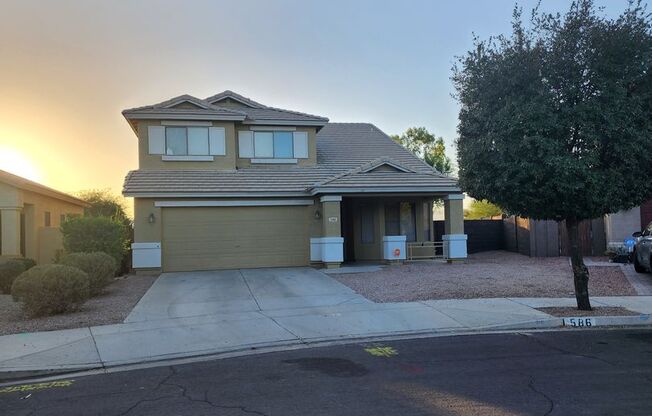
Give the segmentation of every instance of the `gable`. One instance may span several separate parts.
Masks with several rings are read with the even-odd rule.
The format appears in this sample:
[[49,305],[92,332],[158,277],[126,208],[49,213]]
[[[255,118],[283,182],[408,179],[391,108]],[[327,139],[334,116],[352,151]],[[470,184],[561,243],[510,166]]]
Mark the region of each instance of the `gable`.
[[183,109],[192,109],[190,110],[204,109],[204,108],[192,103],[188,101],[184,101],[182,102],[177,104],[170,107],[168,108]]
[[399,169],[394,166],[387,164],[383,164],[378,166],[364,172],[364,173],[377,172],[405,172],[405,170]]
[[229,97],[225,97],[225,98],[215,101],[211,102],[212,105],[216,105],[221,107],[232,108],[253,108],[253,107],[242,102],[233,99]]

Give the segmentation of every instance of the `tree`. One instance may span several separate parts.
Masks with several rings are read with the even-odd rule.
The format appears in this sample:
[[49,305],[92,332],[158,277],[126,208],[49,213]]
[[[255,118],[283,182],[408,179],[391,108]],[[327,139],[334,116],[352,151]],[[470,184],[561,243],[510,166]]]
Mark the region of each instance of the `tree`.
[[490,199],[512,214],[538,219],[565,220],[570,242],[575,292],[578,309],[591,310],[588,289],[589,274],[580,252],[578,226],[580,221],[631,208],[652,197],[652,39],[650,18],[641,2],[632,2],[618,18],[610,19],[599,14],[591,0],[575,0],[566,14],[546,14],[533,9],[530,28],[526,29],[521,20],[521,10],[515,7],[512,34],[484,41],[476,39],[474,49],[459,59],[452,71],[460,107],[457,144],[460,186],[475,199]]
[[436,137],[424,127],[415,127],[407,129],[401,136],[395,135],[390,136],[394,141],[400,144],[440,172],[444,174],[449,174],[452,170],[450,160],[445,153],[445,144],[442,137]]
[[497,206],[488,201],[484,200],[473,200],[470,205],[469,209],[465,210],[464,215],[465,219],[484,219],[502,215],[502,210]]
[[126,225],[131,226],[131,221],[126,213],[124,202],[122,198],[111,193],[108,189],[102,190],[93,189],[93,190],[78,191],[77,196],[91,205],[90,207],[86,208],[84,213],[86,216],[97,217],[106,217],[114,219]]

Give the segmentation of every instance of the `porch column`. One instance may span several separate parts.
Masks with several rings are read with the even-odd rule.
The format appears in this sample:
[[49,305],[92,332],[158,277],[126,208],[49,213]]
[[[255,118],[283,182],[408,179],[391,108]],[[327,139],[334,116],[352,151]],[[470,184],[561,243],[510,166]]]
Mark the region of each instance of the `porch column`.
[[448,194],[444,199],[445,229],[442,237],[444,245],[444,256],[450,261],[467,258],[467,235],[464,234],[463,194]]
[[9,208],[0,208],[0,218],[1,226],[0,230],[1,240],[1,250],[0,255],[13,257],[17,256],[21,256],[21,235],[20,224],[21,208],[15,207]]
[[322,205],[322,223],[321,254],[321,260],[327,268],[337,268],[343,260],[343,242],[341,226],[341,205],[342,197],[337,195],[326,195],[319,198]]

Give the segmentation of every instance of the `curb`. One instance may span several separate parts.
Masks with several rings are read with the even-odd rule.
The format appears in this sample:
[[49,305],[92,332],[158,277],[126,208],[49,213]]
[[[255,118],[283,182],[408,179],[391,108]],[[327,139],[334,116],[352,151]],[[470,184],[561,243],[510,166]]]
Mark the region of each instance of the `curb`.
[[23,370],[15,369],[0,372],[0,387],[15,385],[25,381],[39,381],[57,379],[73,376],[83,376],[101,374],[172,365],[178,365],[220,359],[231,358],[277,352],[337,345],[422,338],[496,334],[523,331],[586,330],[631,327],[652,326],[652,315],[647,314],[632,316],[601,316],[591,317],[596,323],[590,327],[573,327],[564,324],[564,318],[556,317],[511,324],[502,324],[464,329],[429,330],[342,336],[299,340],[291,342],[284,341],[265,344],[250,344],[228,350],[207,350],[153,357],[130,362],[93,363],[86,366],[80,365],[56,368]]

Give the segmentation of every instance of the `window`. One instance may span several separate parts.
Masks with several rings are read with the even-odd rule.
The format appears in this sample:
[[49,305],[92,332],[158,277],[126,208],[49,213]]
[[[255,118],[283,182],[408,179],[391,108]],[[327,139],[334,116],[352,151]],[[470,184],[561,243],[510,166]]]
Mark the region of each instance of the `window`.
[[272,132],[254,132],[254,154],[256,158],[270,158],[274,156],[274,136]]
[[274,158],[293,158],[293,137],[291,132],[274,132]]
[[360,218],[361,224],[360,228],[361,232],[361,242],[364,244],[369,244],[374,243],[375,239],[374,223],[374,219],[373,206],[369,205],[364,205],[360,207]]
[[[278,131],[253,131],[253,140],[247,132],[241,131],[239,134],[240,157],[287,159],[308,158],[308,137],[306,132]],[[253,141],[253,153],[250,149],[250,145]]]
[[209,155],[209,150],[208,129],[200,127],[187,127],[188,147],[188,155]]
[[45,227],[50,227],[51,225],[51,213],[47,211],[45,212],[44,213],[44,223]]
[[61,214],[60,217],[60,225],[64,223],[65,222],[67,217],[66,216],[65,214]]
[[[150,126],[149,136],[150,146],[150,154],[163,154],[169,156],[196,156],[225,155],[225,129],[222,127],[184,127],[168,126],[164,127],[154,126]],[[163,145],[164,141],[164,150],[158,151],[159,147]],[[163,131],[158,128],[164,129],[164,136]],[[155,142],[160,141],[160,145]]]
[[184,127],[166,127],[166,155],[187,155],[186,128]]
[[395,203],[387,203],[385,206],[385,235],[405,235],[407,241],[416,241],[416,229],[415,206],[413,203],[407,202],[397,202]]

